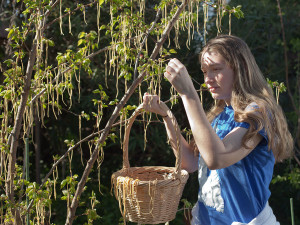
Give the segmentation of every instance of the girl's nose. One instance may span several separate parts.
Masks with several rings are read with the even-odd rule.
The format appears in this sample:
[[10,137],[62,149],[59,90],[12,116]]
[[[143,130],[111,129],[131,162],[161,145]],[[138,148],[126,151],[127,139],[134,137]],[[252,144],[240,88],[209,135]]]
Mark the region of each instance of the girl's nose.
[[212,72],[208,71],[207,71],[204,78],[204,82],[206,83],[210,83],[214,81],[214,74]]

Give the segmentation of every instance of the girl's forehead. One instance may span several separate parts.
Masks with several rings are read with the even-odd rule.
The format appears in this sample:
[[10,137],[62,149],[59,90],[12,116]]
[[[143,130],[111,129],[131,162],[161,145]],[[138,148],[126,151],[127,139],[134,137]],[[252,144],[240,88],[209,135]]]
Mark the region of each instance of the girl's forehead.
[[201,67],[203,67],[215,65],[222,64],[226,64],[226,61],[224,59],[218,52],[214,51],[209,51],[205,52],[202,56],[201,61]]

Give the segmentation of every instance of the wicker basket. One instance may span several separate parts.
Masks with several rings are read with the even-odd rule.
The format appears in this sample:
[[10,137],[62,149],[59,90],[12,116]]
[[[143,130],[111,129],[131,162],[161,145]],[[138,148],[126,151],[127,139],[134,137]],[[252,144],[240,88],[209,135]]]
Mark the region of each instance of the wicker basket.
[[112,183],[114,187],[114,192],[119,204],[120,209],[125,221],[147,224],[153,224],[164,223],[172,220],[175,218],[182,192],[189,175],[187,171],[181,169],[181,152],[180,131],[173,115],[165,104],[161,103],[160,105],[172,120],[172,123],[175,128],[177,137],[177,147],[175,167],[148,166],[146,167],[130,167],[128,156],[128,149],[129,135],[133,122],[143,109],[143,105],[140,105],[128,121],[123,144],[123,168],[112,175]]

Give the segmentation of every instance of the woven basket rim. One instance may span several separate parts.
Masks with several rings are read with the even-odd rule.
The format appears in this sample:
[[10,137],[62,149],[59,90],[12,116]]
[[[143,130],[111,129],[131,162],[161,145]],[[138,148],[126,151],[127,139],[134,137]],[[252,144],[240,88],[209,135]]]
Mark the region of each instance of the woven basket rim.
[[[164,185],[167,183],[174,182],[174,185],[177,185],[181,183],[185,183],[189,177],[189,173],[185,170],[181,169],[179,177],[178,176],[174,176],[170,178],[159,179],[145,180],[141,180],[137,179],[138,181],[138,185],[140,186],[152,184],[158,185]],[[128,177],[131,178],[133,177],[129,175],[133,175],[135,174],[134,172],[130,174],[130,170],[141,169],[139,168],[145,169],[149,169],[150,173],[154,168],[158,168],[164,170],[169,171],[172,173],[176,172],[174,167],[149,166],[144,166],[142,167],[132,167],[124,169],[124,168],[115,172],[112,174],[113,178],[113,180],[118,179],[119,179],[119,182],[124,182],[122,181]],[[153,173],[155,172],[154,170]]]

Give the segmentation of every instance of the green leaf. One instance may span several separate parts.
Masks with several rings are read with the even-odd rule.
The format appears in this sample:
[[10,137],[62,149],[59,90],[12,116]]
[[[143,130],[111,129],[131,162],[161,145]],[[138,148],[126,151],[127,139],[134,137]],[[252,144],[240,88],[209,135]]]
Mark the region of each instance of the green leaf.
[[99,0],[99,6],[101,6],[104,2],[106,0]]
[[11,59],[8,59],[3,62],[9,67],[15,62]]
[[134,110],[138,107],[136,105],[130,106],[132,105],[129,105],[125,108],[128,110]]
[[83,39],[81,39],[79,40],[77,45],[79,46],[86,43],[87,42]]
[[243,18],[244,18],[244,14],[241,9],[241,5],[237,6],[237,7],[233,9],[233,12],[236,18],[237,17],[238,19]]
[[106,29],[106,25],[102,25],[99,29],[100,30]]
[[109,102],[109,105],[115,105],[120,101],[117,99],[114,100]]
[[78,36],[78,38],[82,39],[83,38],[87,35],[86,34],[85,32],[80,32]]
[[118,138],[116,134],[114,133],[111,134],[107,136],[114,142],[112,143],[116,143],[116,139]]
[[200,85],[202,86],[200,87],[206,88],[207,88],[207,87],[206,83],[204,83]]
[[67,196],[63,196],[62,198],[61,196],[61,200],[67,200]]
[[67,183],[67,179],[66,179],[62,181],[61,184],[61,190]]
[[95,219],[99,218],[101,217],[97,214],[96,209],[88,209],[87,212],[88,219],[94,221],[92,220],[97,220]]
[[96,37],[97,36],[97,32],[93,30],[89,33]]
[[55,44],[52,40],[48,40],[48,42],[49,46],[53,47]]
[[10,38],[12,35],[14,31],[13,29],[6,29],[4,30],[9,31],[8,36],[7,34],[7,38]]

